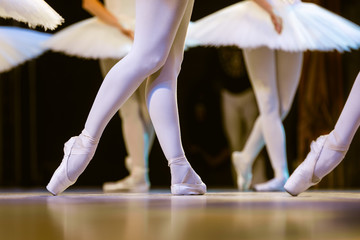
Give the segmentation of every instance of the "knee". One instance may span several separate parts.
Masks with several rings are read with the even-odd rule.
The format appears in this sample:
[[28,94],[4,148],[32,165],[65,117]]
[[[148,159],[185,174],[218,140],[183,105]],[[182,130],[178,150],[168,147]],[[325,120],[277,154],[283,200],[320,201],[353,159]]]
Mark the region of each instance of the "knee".
[[290,107],[286,107],[285,109],[283,106],[280,112],[281,119],[284,120],[287,116],[290,110]]
[[268,95],[266,94],[262,94],[262,95],[258,101],[259,110],[261,115],[264,116],[279,116],[280,114],[278,100],[273,96]]
[[141,69],[149,74],[151,74],[157,71],[165,64],[167,57],[167,55],[166,51],[160,51],[162,50],[157,51],[153,51],[149,50],[150,51],[141,51],[143,52],[136,51],[132,52],[132,57],[136,59],[139,64],[138,68]]
[[160,68],[164,66],[166,60],[166,56],[160,53],[159,54],[155,54],[148,58],[147,65],[148,65],[147,67],[150,71],[155,72],[159,70]]

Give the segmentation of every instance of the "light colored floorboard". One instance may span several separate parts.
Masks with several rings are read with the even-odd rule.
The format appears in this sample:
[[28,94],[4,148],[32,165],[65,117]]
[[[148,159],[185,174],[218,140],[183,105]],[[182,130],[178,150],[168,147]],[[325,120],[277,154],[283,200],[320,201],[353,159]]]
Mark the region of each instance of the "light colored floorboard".
[[45,190],[0,190],[0,240],[34,239],[93,240],[97,239],[106,240],[119,239],[124,240],[151,239],[158,240],[188,240],[267,239],[355,239],[360,239],[360,191],[309,191],[302,194],[298,197],[292,197],[286,193],[272,193],[238,192],[233,190],[219,189],[210,190],[205,196],[172,196],[168,190],[152,190],[148,193],[118,193],[104,194],[98,189],[72,189],[59,196],[53,197]]

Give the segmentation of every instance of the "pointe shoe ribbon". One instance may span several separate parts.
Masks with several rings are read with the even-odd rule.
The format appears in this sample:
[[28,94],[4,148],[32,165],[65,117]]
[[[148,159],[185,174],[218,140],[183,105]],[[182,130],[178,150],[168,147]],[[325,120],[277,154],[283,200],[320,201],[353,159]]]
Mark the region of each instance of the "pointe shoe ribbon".
[[294,172],[290,177],[286,183],[284,187],[287,192],[293,196],[296,196],[310,187],[320,182],[322,180],[315,176],[314,172],[317,161],[324,147],[326,141],[327,135],[324,135],[317,138],[317,140],[312,142],[310,147],[311,149],[304,161],[298,166]]
[[[172,183],[171,188],[171,193],[174,195],[202,195],[206,193],[206,186],[202,181],[201,179],[192,168],[188,162],[183,157],[179,158],[169,160],[168,166],[175,165],[180,166],[184,169],[179,169],[182,173],[186,173],[182,176],[182,180],[176,183]],[[176,174],[175,170],[172,174]]]

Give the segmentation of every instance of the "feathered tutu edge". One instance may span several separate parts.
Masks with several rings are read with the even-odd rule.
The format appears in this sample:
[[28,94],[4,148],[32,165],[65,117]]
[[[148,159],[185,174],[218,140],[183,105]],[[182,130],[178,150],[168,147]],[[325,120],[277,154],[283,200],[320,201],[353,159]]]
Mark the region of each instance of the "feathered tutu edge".
[[72,56],[91,59],[114,58],[119,59],[125,56],[130,50],[132,46],[132,40],[117,29],[102,22],[95,17],[93,17],[79,22],[61,30],[52,36],[49,40],[44,43],[44,46],[54,51],[63,53]]
[[39,32],[34,30],[26,29],[15,27],[0,27],[0,72],[4,72],[8,71],[17,66],[27,61],[35,58],[44,53],[47,49],[42,46],[43,42],[50,38],[51,34]]
[[0,0],[0,16],[6,18],[10,18],[26,23],[31,27],[42,26],[45,30],[48,29],[53,30],[64,22],[64,19],[52,8],[43,0]]
[[315,4],[300,2],[277,9],[278,13],[283,19],[283,30],[281,34],[277,34],[269,16],[262,8],[252,1],[244,1],[225,8],[207,16],[193,23],[188,33],[188,39],[195,44],[192,46],[224,46],[233,45],[242,48],[247,48],[268,47],[272,49],[278,49],[286,51],[305,51],[310,50],[329,51],[336,50],[340,52],[360,48],[360,27],[352,22],[321,7]]

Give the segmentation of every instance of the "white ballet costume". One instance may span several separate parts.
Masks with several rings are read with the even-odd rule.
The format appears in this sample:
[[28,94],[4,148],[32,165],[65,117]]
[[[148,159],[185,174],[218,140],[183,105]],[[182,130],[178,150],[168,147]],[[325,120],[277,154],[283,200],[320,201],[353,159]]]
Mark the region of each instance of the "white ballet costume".
[[[127,55],[131,49],[133,44],[132,40],[118,29],[102,21],[97,17],[92,17],[69,26],[61,30],[45,43],[45,46],[54,51],[61,52],[71,56],[93,59],[105,59],[109,58],[114,59],[120,59]],[[118,18],[119,22],[126,28],[134,30],[135,26],[135,0],[105,0],[104,4],[107,9]]]
[[28,60],[34,59],[46,51],[47,49],[42,46],[43,42],[50,38],[51,34],[36,31],[17,27],[4,26],[0,26],[0,72],[6,72]]
[[64,22],[64,19],[52,8],[43,0],[0,0],[0,16],[4,18],[11,18],[21,22],[27,23],[31,27],[42,26],[45,30],[49,29],[53,30]]
[[265,144],[274,170],[274,179],[262,184],[258,184],[253,187],[258,191],[283,191],[285,183],[288,177],[288,172],[286,156],[285,137],[282,121],[290,110],[299,82],[302,64],[302,52],[309,50],[332,51],[330,50],[345,51],[360,48],[360,27],[353,23],[315,4],[309,3],[304,3],[299,0],[268,0],[276,12],[283,20],[283,28],[281,34],[276,33],[269,15],[266,11],[253,1],[243,1],[232,5],[207,16],[195,22],[189,31],[188,38],[199,45],[214,46],[220,46],[235,45],[244,49],[245,61],[258,103],[260,115],[256,121],[251,134],[242,152],[233,152],[232,160],[238,175],[238,190],[249,190],[252,176],[251,170],[253,162],[258,154]]
[[46,187],[54,195],[59,194],[76,181],[91,159],[104,129],[112,117],[129,97],[133,94],[143,81],[147,78],[146,95],[147,105],[153,125],[163,151],[170,167],[171,175],[171,193],[177,195],[202,194],[206,193],[206,186],[192,168],[186,158],[181,144],[176,95],[177,78],[183,57],[184,44],[193,4],[193,0],[136,0],[136,23],[134,43],[130,52],[109,71],[101,86],[91,109],[82,134],[73,138],[65,144],[66,148],[63,160]]
[[[145,97],[145,83],[143,83],[127,101],[123,105],[119,111],[122,122],[123,133],[128,156],[126,157],[125,164],[129,172],[129,176],[123,180],[115,182],[111,182],[103,184],[103,190],[107,192],[122,191],[143,192],[149,190],[150,185],[148,174],[148,158],[150,150],[154,137],[154,130],[151,123],[150,117],[146,108]],[[104,78],[108,72],[119,60],[128,54],[132,46],[132,40],[118,29],[105,23],[96,17],[93,17],[74,24],[58,32],[43,45],[54,51],[61,52],[71,56],[94,59],[100,59],[100,66]],[[104,3],[105,7],[115,16],[124,27],[133,30],[135,29],[135,0],[106,0]]]
[[340,164],[346,154],[356,132],[359,127],[360,123],[360,72],[359,72],[344,107],[334,128],[328,135],[321,136],[311,144],[311,150],[304,161],[302,162],[292,174],[285,185],[285,190],[292,195],[295,196],[305,191],[312,186],[320,182],[322,178],[331,172],[334,168]]

